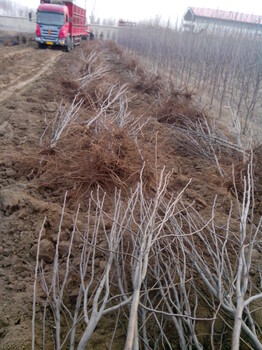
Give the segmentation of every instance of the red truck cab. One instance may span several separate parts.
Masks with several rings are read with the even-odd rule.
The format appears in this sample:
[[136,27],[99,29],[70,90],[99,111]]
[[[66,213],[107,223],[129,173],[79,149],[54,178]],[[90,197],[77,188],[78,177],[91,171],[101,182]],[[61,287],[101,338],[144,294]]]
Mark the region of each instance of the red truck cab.
[[36,40],[40,48],[48,46],[63,46],[67,52],[73,49],[75,45],[80,44],[81,40],[89,38],[89,31],[87,30],[86,19],[86,10],[81,8],[73,3],[73,0],[64,1],[50,0],[42,0],[38,8],[37,17]]

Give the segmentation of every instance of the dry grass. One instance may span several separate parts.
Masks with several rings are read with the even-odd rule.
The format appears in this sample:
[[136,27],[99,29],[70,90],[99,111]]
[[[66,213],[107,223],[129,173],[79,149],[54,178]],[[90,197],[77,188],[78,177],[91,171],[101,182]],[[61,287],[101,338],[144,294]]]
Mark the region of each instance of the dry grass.
[[[120,188],[126,190],[136,184],[140,176],[140,172],[145,160],[141,156],[138,146],[128,135],[126,131],[118,129],[111,131],[105,129],[99,133],[95,133],[93,129],[89,129],[84,126],[76,125],[68,130],[66,137],[60,139],[54,149],[45,149],[40,152],[41,162],[40,160],[37,172],[38,184],[45,191],[49,189],[55,197],[62,197],[65,191],[69,191],[69,197],[75,201],[81,198],[98,186],[102,187],[106,192],[112,192],[116,188]],[[151,169],[147,162],[144,174],[144,182],[145,186],[149,186],[153,178]]]
[[167,97],[163,98],[157,110],[157,117],[159,122],[163,123],[167,123],[174,126],[185,127],[187,126],[186,120],[189,119],[196,124],[199,120],[204,127],[203,119],[208,118],[201,109],[197,107],[194,103],[192,99],[192,95],[187,92],[172,91]]
[[[243,184],[244,179],[247,175],[247,165],[250,160],[250,154],[237,145],[233,137],[229,138],[220,130],[206,112],[196,105],[190,93],[184,92],[179,92],[173,90],[170,95],[162,99],[157,112],[157,118],[159,122],[169,126],[173,129],[173,135],[175,139],[174,145],[176,153],[184,157],[191,157],[207,159],[210,167],[215,166],[224,186],[226,186],[228,191],[234,196],[238,195],[241,200],[244,190]],[[234,168],[234,176],[231,169]]]
[[139,146],[138,141],[130,137],[128,127],[95,130],[96,126],[88,127],[79,124],[69,126],[64,130],[64,134],[56,143],[54,147],[43,147],[38,150],[30,150],[27,156],[23,157],[22,162],[19,167],[19,172],[28,174],[28,178],[39,190],[43,194],[50,197],[54,200],[62,200],[65,192],[68,191],[68,199],[70,203],[75,203],[84,198],[99,186],[110,195],[117,188],[126,193],[141,179],[141,170],[143,167],[142,180],[144,185],[145,191],[150,192],[155,179],[153,170],[154,156],[149,148],[145,145]]

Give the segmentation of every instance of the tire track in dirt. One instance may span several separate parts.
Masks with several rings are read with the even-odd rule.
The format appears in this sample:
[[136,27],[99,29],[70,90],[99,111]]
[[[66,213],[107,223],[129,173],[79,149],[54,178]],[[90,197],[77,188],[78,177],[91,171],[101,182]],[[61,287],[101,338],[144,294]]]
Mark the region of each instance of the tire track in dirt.
[[[12,96],[14,92],[21,91],[22,91],[40,77],[48,71],[55,63],[63,53],[61,52],[56,52],[58,53],[54,53],[45,66],[38,70],[38,72],[28,79],[21,82],[17,82],[17,78],[16,80],[12,82],[12,84],[7,87],[4,91],[0,92],[0,102],[2,102]],[[32,70],[30,73],[32,74]]]

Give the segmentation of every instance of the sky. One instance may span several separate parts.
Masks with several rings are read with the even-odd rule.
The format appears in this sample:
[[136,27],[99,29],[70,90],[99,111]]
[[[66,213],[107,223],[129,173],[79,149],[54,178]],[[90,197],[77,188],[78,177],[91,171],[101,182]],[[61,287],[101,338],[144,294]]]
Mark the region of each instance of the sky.
[[[181,0],[123,0],[74,0],[84,7],[86,6],[88,18],[93,11],[96,18],[102,19],[107,18],[121,19],[133,21],[147,20],[159,16],[164,21],[170,20],[171,22],[175,22],[177,18],[181,18],[189,6],[217,9],[239,12],[249,14],[262,15],[262,0]],[[41,0],[16,0],[16,2],[31,8],[36,9]]]

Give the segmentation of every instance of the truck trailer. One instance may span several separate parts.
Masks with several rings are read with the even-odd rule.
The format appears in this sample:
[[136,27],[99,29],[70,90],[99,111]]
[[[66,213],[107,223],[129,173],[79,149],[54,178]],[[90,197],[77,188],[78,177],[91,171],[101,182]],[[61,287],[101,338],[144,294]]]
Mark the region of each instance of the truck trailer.
[[86,40],[90,37],[91,27],[86,24],[86,10],[76,5],[73,0],[67,0],[63,1],[55,0],[41,0],[39,7],[38,5],[37,16],[36,39],[39,48],[44,48],[48,46],[62,46],[67,52],[74,48],[75,46],[80,44],[82,39]]

